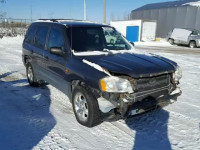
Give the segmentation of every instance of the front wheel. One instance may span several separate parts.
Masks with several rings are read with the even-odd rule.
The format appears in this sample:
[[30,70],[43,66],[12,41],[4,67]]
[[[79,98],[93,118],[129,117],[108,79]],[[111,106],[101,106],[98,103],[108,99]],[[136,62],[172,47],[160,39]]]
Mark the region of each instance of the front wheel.
[[190,41],[189,46],[191,48],[196,48],[197,46],[196,47],[196,42],[194,41]]
[[72,104],[74,113],[77,120],[81,125],[88,127],[93,127],[100,124],[102,122],[100,116],[100,111],[98,106],[98,102],[97,101],[89,89],[86,90],[86,88],[81,86],[77,86],[73,91],[72,98]]

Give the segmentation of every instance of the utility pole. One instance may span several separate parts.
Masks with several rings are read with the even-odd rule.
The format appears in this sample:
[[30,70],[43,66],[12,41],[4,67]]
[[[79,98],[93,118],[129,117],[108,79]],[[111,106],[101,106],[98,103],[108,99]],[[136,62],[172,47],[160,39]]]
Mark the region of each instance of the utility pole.
[[31,24],[32,22],[32,4],[31,6]]
[[104,0],[104,23],[106,23],[106,0]]
[[84,0],[84,20],[87,20],[86,9],[86,0]]

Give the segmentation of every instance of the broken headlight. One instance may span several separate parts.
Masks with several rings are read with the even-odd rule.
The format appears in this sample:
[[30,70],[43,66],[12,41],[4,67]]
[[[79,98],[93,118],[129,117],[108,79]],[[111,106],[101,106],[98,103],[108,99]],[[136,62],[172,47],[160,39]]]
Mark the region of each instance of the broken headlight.
[[117,77],[109,76],[107,77],[106,77],[100,80],[100,86],[102,91],[106,92],[121,93],[133,93],[133,90],[130,82],[126,79],[121,78]]
[[180,67],[181,66],[177,66],[175,73],[173,75],[173,79],[175,83],[179,82],[179,81],[182,77],[182,71]]

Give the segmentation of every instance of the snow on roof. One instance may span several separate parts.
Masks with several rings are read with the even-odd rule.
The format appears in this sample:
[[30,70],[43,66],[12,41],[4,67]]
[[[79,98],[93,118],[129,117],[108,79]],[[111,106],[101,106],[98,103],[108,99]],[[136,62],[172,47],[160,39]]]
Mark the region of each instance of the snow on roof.
[[173,7],[178,7],[187,6],[187,5],[199,7],[200,5],[200,1],[198,0],[179,0],[175,1],[166,2],[158,3],[154,3],[148,4],[134,10],[133,11],[147,10],[152,9],[168,8]]

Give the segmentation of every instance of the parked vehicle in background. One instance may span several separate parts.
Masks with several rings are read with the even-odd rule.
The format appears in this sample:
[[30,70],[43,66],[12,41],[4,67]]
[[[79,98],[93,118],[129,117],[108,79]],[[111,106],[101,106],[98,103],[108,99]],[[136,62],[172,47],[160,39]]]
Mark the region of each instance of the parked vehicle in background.
[[105,30],[105,34],[104,32],[107,43],[115,44],[117,40],[117,37],[113,34],[116,34],[111,30],[112,31],[107,30],[106,32]]
[[[112,27],[108,25],[98,24],[85,21],[52,19],[50,20],[40,20],[31,24],[24,39],[23,46],[22,60],[26,68],[27,77],[28,81],[31,86],[38,86],[45,82],[50,83],[67,95],[72,103],[74,113],[78,122],[83,125],[88,127],[92,127],[99,124],[103,121],[112,121],[120,119],[125,119],[129,116],[136,115],[156,108],[163,107],[176,101],[177,97],[181,95],[181,91],[178,85],[182,76],[181,69],[178,64],[170,60],[160,56],[152,56],[136,54],[131,44],[118,32]],[[113,43],[106,39],[106,32],[112,32],[112,37],[117,40]]]
[[168,33],[167,38],[167,39],[171,45],[175,44],[186,45],[190,47],[191,48],[193,48],[200,47],[200,31],[193,29],[188,29],[176,28],[174,29]]

